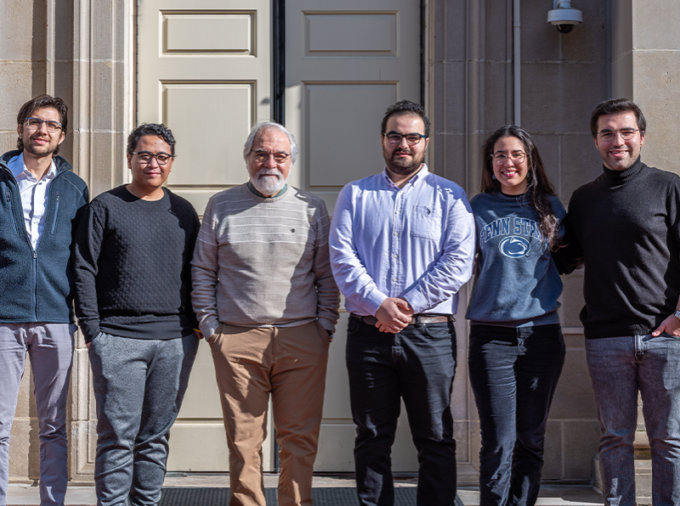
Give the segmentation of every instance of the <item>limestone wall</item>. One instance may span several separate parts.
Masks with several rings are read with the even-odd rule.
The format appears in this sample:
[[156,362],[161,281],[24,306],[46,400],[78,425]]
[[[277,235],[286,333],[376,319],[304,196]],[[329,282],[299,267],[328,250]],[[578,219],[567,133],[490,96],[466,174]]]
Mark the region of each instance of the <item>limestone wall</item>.
[[[464,186],[470,197],[479,191],[481,176],[480,150],[485,138],[500,126],[513,123],[513,0],[453,1],[435,1],[432,18],[433,78],[430,108],[434,117],[434,169]],[[573,190],[600,174],[601,163],[589,131],[589,117],[593,108],[607,97],[607,57],[606,2],[574,1],[573,6],[583,11],[584,23],[568,34],[561,34],[546,21],[551,2],[540,0],[521,0],[521,125],[534,137],[552,182],[566,207]],[[581,293],[582,274],[578,272],[566,278],[561,313],[567,349],[566,361],[547,427],[544,480],[589,481],[592,475],[592,461],[597,451],[599,432],[596,410],[587,370],[582,330],[578,315],[583,303]],[[468,387],[465,408],[455,414],[460,459],[478,467],[479,429],[474,401]],[[461,360],[456,378],[468,372]],[[466,350],[461,350],[458,357],[464,359]]]
[[[545,21],[552,2],[544,0],[521,0],[522,126],[534,136],[551,178],[566,206],[573,189],[600,174],[600,160],[589,133],[589,114],[597,103],[608,98],[607,73],[610,67],[613,96],[628,95],[639,103],[648,117],[649,125],[643,159],[664,169],[678,171],[673,139],[679,111],[680,51],[680,4],[675,0],[618,0],[611,5],[612,65],[607,62],[607,1],[574,0],[573,7],[583,10],[584,24],[563,36]],[[134,0],[0,0],[5,15],[0,18],[0,88],[4,91],[0,109],[0,147],[3,152],[14,147],[16,140],[16,115],[22,103],[43,91],[63,97],[70,108],[69,133],[62,152],[89,184],[93,195],[124,182],[124,139],[131,126],[134,107]],[[477,192],[480,184],[480,146],[488,134],[513,119],[512,0],[427,0],[427,63],[429,108],[434,121],[431,168],[463,185],[471,196]],[[568,353],[548,425],[544,479],[587,482],[592,476],[592,460],[597,450],[598,424],[585,361],[582,331],[577,315],[582,305],[580,273],[565,278],[562,314]],[[89,366],[84,345],[79,337],[74,363],[70,413],[71,477],[73,481],[91,481],[96,436],[94,403],[89,384]],[[12,434],[10,475],[13,482],[38,479],[38,436],[28,367],[22,383]],[[469,468],[462,478],[473,482],[479,442],[477,415],[468,385],[460,380],[466,377],[465,345],[461,342],[454,411],[461,463]]]
[[[73,164],[75,171],[88,182],[92,196],[123,182],[124,158],[124,144],[131,121],[132,32],[133,4],[132,0],[36,0],[32,1],[0,0],[3,15],[0,19],[0,87],[3,91],[3,99],[0,105],[0,148],[3,152],[16,148],[16,116],[22,104],[38,94],[47,93],[63,98],[69,107],[68,132],[60,153]],[[77,481],[92,481],[95,441],[95,406],[89,382],[89,365],[82,337],[78,334],[73,370],[69,417],[71,479]],[[29,364],[23,378],[11,435],[10,458],[10,480],[14,482],[34,481],[39,477],[39,440]]]

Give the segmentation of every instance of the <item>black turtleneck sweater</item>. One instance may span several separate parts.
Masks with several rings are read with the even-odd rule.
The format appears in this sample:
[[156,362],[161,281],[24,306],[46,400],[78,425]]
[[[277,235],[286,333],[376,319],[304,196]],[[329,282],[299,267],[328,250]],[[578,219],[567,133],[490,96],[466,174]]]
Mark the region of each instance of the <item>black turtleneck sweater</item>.
[[638,159],[631,167],[623,171],[614,171],[604,168],[601,176],[577,189],[571,198],[565,223],[567,247],[557,253],[555,260],[561,272],[571,272],[581,258],[584,263],[584,291],[585,305],[580,315],[587,339],[650,334],[667,317],[675,311],[680,293],[680,178],[675,174],[646,166]]

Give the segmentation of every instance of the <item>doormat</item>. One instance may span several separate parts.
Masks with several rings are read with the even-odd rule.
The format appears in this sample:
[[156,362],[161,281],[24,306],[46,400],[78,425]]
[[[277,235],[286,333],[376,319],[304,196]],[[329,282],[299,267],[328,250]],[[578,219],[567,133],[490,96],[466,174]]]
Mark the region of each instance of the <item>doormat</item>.
[[[164,488],[159,506],[223,506],[229,503],[230,492],[229,488],[169,488]],[[355,488],[313,488],[312,493],[314,506],[356,506],[358,502]],[[395,506],[414,506],[416,502],[416,487],[408,488],[395,488]],[[267,506],[278,506],[276,489],[268,487],[265,491]],[[455,506],[464,506],[457,496]]]

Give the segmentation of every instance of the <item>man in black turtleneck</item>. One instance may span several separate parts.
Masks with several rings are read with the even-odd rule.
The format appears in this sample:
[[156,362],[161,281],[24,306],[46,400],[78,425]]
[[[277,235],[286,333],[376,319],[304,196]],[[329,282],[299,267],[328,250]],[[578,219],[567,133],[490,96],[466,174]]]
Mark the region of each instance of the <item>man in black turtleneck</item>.
[[637,105],[627,99],[615,99],[600,103],[591,116],[591,130],[595,144],[604,162],[602,175],[573,192],[566,220],[566,246],[555,257],[561,272],[571,272],[580,261],[584,264],[584,307],[580,315],[584,328],[587,360],[602,426],[599,453],[603,492],[608,505],[635,505],[634,436],[636,428],[638,390],[642,396],[644,417],[652,454],[652,498],[655,505],[680,504],[680,232],[680,176],[646,166],[639,158],[645,138],[646,120]]

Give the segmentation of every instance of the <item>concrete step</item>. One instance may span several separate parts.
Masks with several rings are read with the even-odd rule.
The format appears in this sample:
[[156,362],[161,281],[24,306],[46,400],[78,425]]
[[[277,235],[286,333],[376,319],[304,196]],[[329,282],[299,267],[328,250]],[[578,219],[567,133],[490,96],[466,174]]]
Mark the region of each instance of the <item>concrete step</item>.
[[[166,495],[169,501],[173,495],[178,496],[181,488],[183,497],[194,492],[197,496],[206,497],[211,494],[206,492],[209,488],[215,497],[225,495],[229,486],[229,478],[227,474],[214,474],[200,475],[192,474],[185,476],[167,476],[164,486],[173,492]],[[601,495],[590,486],[582,485],[565,485],[543,484],[537,503],[538,506],[565,505],[578,506],[603,506]],[[356,506],[355,481],[351,476],[315,476],[313,482],[315,493],[319,500],[330,499],[334,502],[319,502],[318,506],[329,504],[336,506]],[[7,506],[39,506],[39,488],[35,485],[9,485]],[[65,504],[69,506],[89,506],[97,504],[94,486],[69,486]],[[414,477],[401,477],[395,480],[395,486],[400,504],[414,504],[415,492],[417,481]],[[473,487],[460,487],[457,493],[465,506],[479,506],[479,491]],[[264,478],[267,496],[273,506],[278,475],[268,473]],[[213,489],[224,489],[221,493]]]

